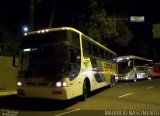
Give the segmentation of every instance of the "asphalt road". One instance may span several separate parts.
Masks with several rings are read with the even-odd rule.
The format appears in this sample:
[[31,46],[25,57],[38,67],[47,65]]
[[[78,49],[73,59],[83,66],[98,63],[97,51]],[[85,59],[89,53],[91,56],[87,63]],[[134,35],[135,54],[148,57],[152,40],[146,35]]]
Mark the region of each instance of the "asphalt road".
[[160,116],[160,79],[154,79],[152,80],[145,80],[139,81],[135,83],[131,82],[125,82],[117,83],[116,87],[110,88],[107,87],[100,90],[94,92],[93,91],[91,96],[85,101],[79,101],[77,98],[72,100],[66,101],[47,100],[43,99],[31,99],[17,98],[16,96],[12,96],[0,97],[0,114],[2,114],[2,116],[96,116],[127,115],[125,116],[132,115],[142,115],[146,116],[147,115]]

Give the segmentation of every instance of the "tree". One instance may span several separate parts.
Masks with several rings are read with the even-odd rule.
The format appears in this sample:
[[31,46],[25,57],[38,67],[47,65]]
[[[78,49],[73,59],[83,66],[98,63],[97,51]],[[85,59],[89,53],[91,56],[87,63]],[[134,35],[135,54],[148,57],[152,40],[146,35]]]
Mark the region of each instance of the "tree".
[[127,20],[120,19],[118,16],[111,14],[113,15],[109,15],[104,8],[104,0],[98,1],[100,0],[88,0],[86,8],[83,13],[79,16],[79,28],[86,34],[95,39],[103,44],[108,45],[115,44],[115,43],[122,47],[125,46],[127,46],[130,42],[133,36],[127,24]]
[[18,48],[20,42],[12,32],[11,32],[9,27],[7,27],[7,23],[1,19],[0,24],[1,25],[0,28],[0,55],[6,56],[10,56],[13,55],[14,51]]
[[35,8],[36,4],[38,4],[42,1],[40,0],[30,0],[29,14],[28,24],[31,32],[32,30],[33,32],[35,24],[34,20],[35,12]]
[[115,39],[115,44],[116,42],[119,46],[123,47],[128,46],[131,41],[133,37],[131,30],[129,30],[129,28],[127,24],[127,21],[122,20],[118,20],[117,22],[116,20],[117,26],[117,31],[118,35]]

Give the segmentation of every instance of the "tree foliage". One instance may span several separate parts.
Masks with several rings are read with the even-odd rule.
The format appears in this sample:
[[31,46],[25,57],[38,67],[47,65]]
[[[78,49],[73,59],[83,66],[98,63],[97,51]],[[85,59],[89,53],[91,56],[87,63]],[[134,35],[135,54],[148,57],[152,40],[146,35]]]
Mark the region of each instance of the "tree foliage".
[[19,43],[18,38],[17,40],[15,36],[10,30],[8,26],[7,28],[7,24],[6,22],[1,20],[0,23],[0,55],[7,56],[8,56],[12,55],[19,45]]
[[88,0],[87,4],[88,4],[84,10],[84,11],[79,17],[79,28],[86,34],[103,44],[111,44],[115,43],[119,45],[120,46],[126,46],[130,43],[133,36],[127,24],[127,20],[124,20],[124,19],[112,14],[113,15],[108,14],[104,6],[103,7],[104,1],[105,0],[98,1],[100,0]]
[[117,43],[121,46],[128,46],[131,41],[133,37],[131,30],[129,30],[129,28],[125,21],[118,21],[116,22],[117,24],[117,31],[118,35],[115,39],[115,43]]

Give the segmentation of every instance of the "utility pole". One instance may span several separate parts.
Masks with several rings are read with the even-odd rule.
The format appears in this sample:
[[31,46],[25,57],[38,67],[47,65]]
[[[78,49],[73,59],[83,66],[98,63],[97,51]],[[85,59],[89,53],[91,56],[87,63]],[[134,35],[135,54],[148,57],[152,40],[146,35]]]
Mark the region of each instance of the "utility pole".
[[40,3],[42,0],[30,0],[29,13],[28,26],[30,31],[33,31],[34,29],[35,24],[34,20],[35,12],[35,8],[36,4]]
[[35,7],[34,0],[30,0],[29,13],[28,26],[30,31],[33,31],[34,29],[34,19]]
[[49,28],[53,27],[52,26],[55,13],[56,4],[57,0],[54,1],[54,2],[52,11],[49,23]]

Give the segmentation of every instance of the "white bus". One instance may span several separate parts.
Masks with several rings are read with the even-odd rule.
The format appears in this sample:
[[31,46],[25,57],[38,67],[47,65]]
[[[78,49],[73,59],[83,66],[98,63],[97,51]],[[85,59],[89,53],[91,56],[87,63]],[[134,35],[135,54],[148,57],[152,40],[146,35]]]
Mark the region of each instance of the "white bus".
[[137,56],[132,55],[129,55],[125,56],[121,56],[117,57],[117,60],[116,58],[118,65],[118,80],[133,80],[135,82],[139,79],[144,79],[146,78],[151,79],[150,75],[151,71],[151,68],[149,67],[152,67],[153,62],[152,60]]
[[[108,85],[113,86],[116,82],[116,76],[118,68],[117,63],[112,60],[116,57],[116,53],[107,48],[96,41],[85,35],[81,32],[73,28],[69,27],[61,27],[59,28],[55,28],[42,30],[26,33],[24,35],[20,49],[19,62],[19,70],[18,75],[17,90],[18,96],[25,97],[56,99],[65,100],[77,97],[81,95],[84,101],[87,97],[89,92]],[[15,61],[15,55],[13,58],[13,65],[17,64]]]

